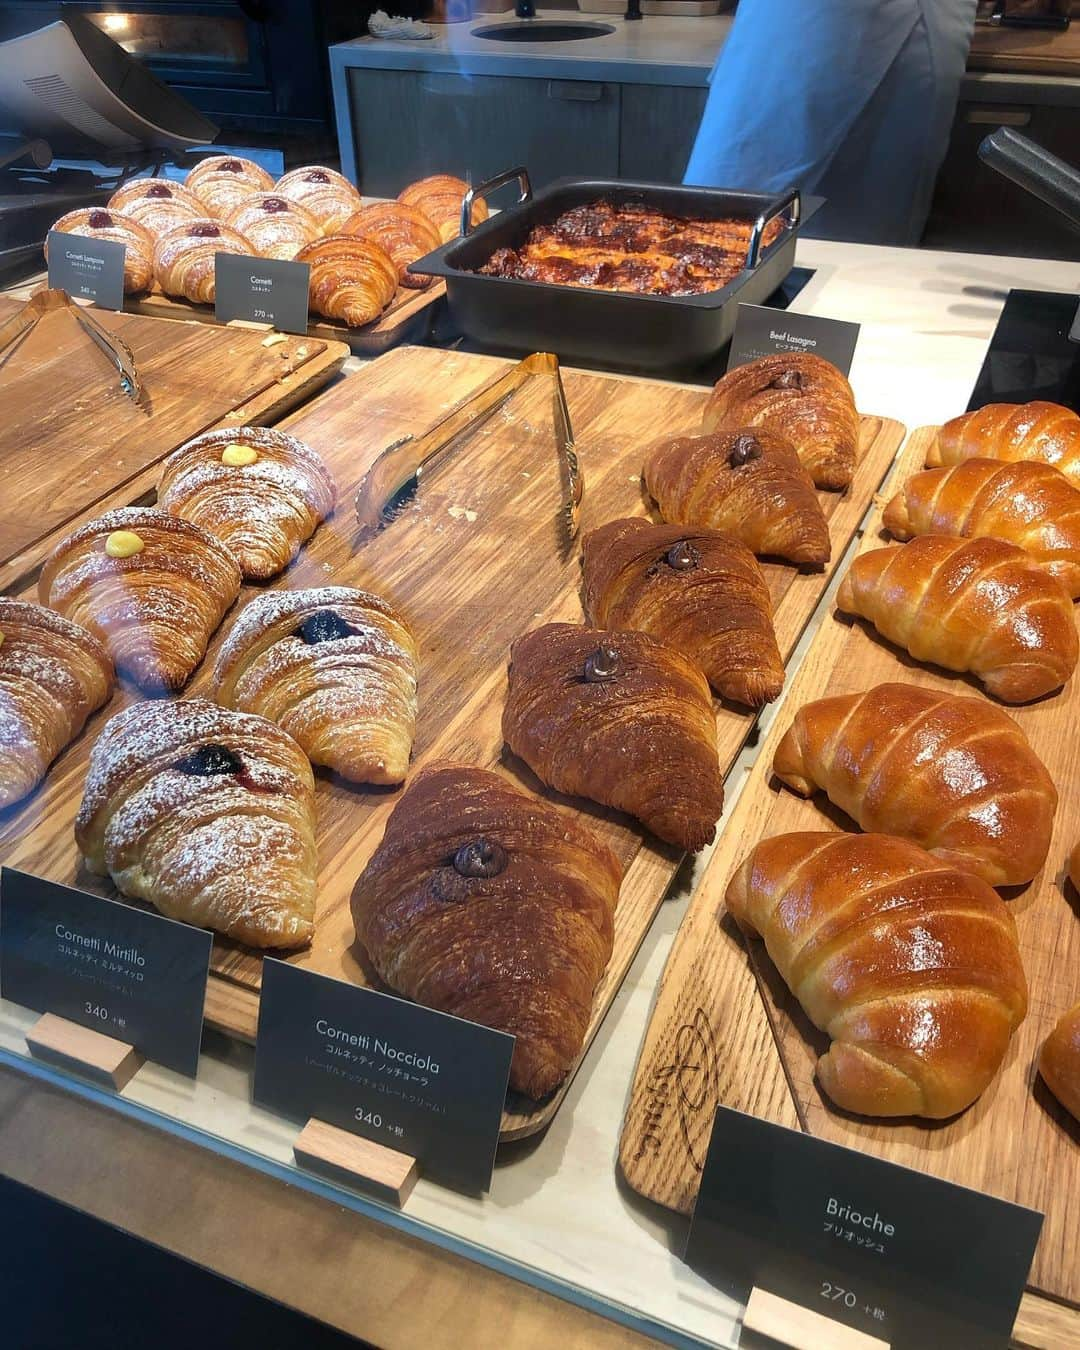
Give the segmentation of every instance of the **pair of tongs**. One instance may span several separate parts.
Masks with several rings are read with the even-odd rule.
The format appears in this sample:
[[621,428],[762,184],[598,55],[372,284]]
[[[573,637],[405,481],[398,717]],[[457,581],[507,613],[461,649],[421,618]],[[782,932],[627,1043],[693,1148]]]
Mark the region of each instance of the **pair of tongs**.
[[548,353],[534,353],[458,405],[446,417],[418,438],[409,435],[395,442],[380,453],[362,479],[355,498],[357,518],[364,528],[377,528],[390,517],[397,502],[464,432],[473,432],[503,406],[514,393],[535,376],[550,376],[553,381],[553,401],[555,432],[564,478],[565,496],[560,516],[568,541],[576,537],[584,488],[557,357]]
[[65,291],[54,289],[42,289],[35,293],[22,309],[0,324],[0,352],[21,339],[46,313],[62,310],[70,312],[80,325],[116,368],[119,374],[121,388],[137,405],[140,401],[142,389],[133,353],[124,340],[101,326],[83,307],[73,303]]

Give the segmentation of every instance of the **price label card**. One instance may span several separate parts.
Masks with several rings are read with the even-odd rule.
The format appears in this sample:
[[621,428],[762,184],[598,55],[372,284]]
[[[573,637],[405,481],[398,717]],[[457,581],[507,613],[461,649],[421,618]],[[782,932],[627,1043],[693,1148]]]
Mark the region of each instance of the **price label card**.
[[133,1045],[141,1055],[191,1077],[197,1073],[212,934],[123,903],[111,901],[6,867],[0,874],[0,995],[33,1010],[52,1013]]
[[264,959],[253,1096],[258,1103],[301,1121],[313,1117],[373,1140],[418,1159],[425,1174],[473,1194],[489,1189],[515,1037],[395,997],[325,977],[274,959]]
[[924,1350],[930,1346],[949,1346],[951,1350],[1006,1349],[1043,1221],[1042,1214],[721,1106],[717,1112],[688,1243],[685,1261],[744,1303],[754,1285],[885,1341],[894,1350]]
[[307,332],[308,322],[309,264],[283,260],[271,260],[218,252],[215,256],[215,315],[221,323],[238,320],[272,324],[279,331],[303,334]]
[[739,303],[737,311],[735,328],[730,347],[727,369],[731,370],[767,355],[782,352],[808,352],[828,360],[846,376],[850,370],[860,330],[860,324],[779,310],[774,308]]
[[92,301],[96,306],[122,311],[124,303],[124,267],[126,247],[120,243],[52,230],[47,237],[48,267],[49,288],[63,290],[72,298]]

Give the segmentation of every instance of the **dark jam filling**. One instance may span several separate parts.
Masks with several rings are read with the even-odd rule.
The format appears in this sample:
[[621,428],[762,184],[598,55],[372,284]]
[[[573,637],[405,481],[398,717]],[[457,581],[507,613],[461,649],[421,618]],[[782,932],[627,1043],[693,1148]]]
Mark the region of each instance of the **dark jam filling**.
[[498,875],[506,868],[508,861],[507,851],[497,842],[482,837],[462,845],[455,854],[452,863],[453,868],[460,876],[468,878],[489,878]]
[[200,747],[174,765],[177,771],[189,776],[198,777],[205,777],[242,774],[244,770],[243,762],[236,754],[221,744],[212,743]]
[[262,209],[267,212],[280,212],[289,210],[289,204],[283,199],[279,197],[268,197],[262,201]]
[[304,181],[315,183],[326,183],[330,182],[328,174],[324,171],[316,169],[308,173],[304,176]]
[[172,198],[173,194],[168,186],[162,183],[156,183],[147,188],[145,195],[148,198]]
[[102,210],[91,210],[89,214],[88,221],[89,226],[96,229],[112,227],[113,221],[112,216],[108,211]]
[[244,165],[239,159],[229,159],[222,162],[219,167],[220,171],[232,173],[240,173],[244,171]]
[[190,234],[195,237],[215,238],[220,235],[220,227],[210,221],[193,225],[190,230]]
[[353,635],[354,630],[350,624],[334,611],[327,609],[316,611],[307,617],[295,631],[295,635],[309,645],[315,645],[326,642],[340,640]]

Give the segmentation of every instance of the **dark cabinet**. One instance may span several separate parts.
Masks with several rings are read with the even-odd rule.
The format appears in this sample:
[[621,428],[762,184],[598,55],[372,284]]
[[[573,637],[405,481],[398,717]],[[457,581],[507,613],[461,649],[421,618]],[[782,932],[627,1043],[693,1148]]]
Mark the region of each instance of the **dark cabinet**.
[[620,86],[621,96],[619,175],[624,178],[666,183],[680,183],[696,136],[708,94],[707,88],[657,85],[627,85]]

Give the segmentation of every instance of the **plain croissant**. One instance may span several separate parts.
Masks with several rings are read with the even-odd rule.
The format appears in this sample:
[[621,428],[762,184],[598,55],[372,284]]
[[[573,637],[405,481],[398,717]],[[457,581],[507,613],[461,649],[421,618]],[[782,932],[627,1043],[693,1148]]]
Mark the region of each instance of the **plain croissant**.
[[771,960],[811,1021],[833,1041],[817,1064],[818,1078],[826,1094],[839,1108],[865,1115],[945,1118],[965,1109],[985,1090],[1004,1059],[1011,1037],[1026,1015],[1027,991],[1013,917],[996,891],[971,873],[952,868],[909,841],[879,834],[788,833],[759,842],[728,883],[727,908],[746,932],[762,937]]
[[1037,461],[1052,465],[1065,474],[1076,487],[1080,488],[1080,416],[1068,408],[1051,402],[1036,401],[1025,404],[991,404],[953,419],[943,425],[927,456],[927,466],[950,465],[969,458],[990,458],[1006,461]]
[[1080,1003],[1077,1003],[1060,1018],[1044,1043],[1039,1058],[1039,1072],[1050,1089],[1076,1120],[1080,1122]]
[[774,754],[773,771],[785,784],[806,797],[820,788],[864,830],[908,837],[945,862],[970,870],[994,887],[1029,882],[1046,860],[1058,795],[1049,774],[1013,718],[984,699],[936,692],[912,684],[886,683],[866,691],[826,698],[802,706]]

